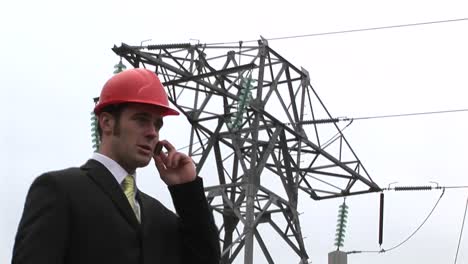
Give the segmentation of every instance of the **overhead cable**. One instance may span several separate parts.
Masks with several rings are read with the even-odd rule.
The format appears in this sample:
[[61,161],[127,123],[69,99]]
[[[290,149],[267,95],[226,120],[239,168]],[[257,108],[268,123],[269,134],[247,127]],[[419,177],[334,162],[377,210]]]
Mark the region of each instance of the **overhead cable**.
[[461,240],[463,232],[465,221],[468,205],[468,199],[467,197],[466,207],[465,205],[465,210],[464,214],[461,228],[459,238],[456,254],[454,262],[454,264],[458,263],[457,262],[458,254],[461,242]]
[[384,188],[381,190],[386,191],[392,190],[397,191],[426,191],[440,189],[464,189],[468,188],[468,186],[463,186],[459,185],[461,186],[396,186],[392,188]]
[[[352,29],[336,31],[317,33],[305,34],[279,37],[269,38],[264,38],[269,41],[280,40],[309,37],[329,35],[339,34],[360,32],[367,31],[372,31],[386,29],[399,28],[419,26],[435,24],[448,23],[466,21],[468,21],[468,18],[461,18],[457,19],[451,19],[435,21],[424,22],[403,24],[387,26],[375,27],[356,29]],[[219,45],[231,44],[246,43],[256,42],[259,40],[255,39],[257,40],[239,41],[225,42],[213,43],[209,43],[205,44],[206,46]]]
[[[374,116],[356,117],[342,117],[326,119],[306,120],[300,121],[295,124],[307,125],[316,124],[333,123],[337,123],[341,121],[367,120],[372,119],[392,118],[397,117],[404,117],[422,115],[444,114],[449,113],[464,112],[468,112],[468,109],[457,109],[453,110],[449,110],[435,111],[425,112],[407,113],[403,114],[381,115]],[[282,123],[285,125],[292,125],[292,123]]]
[[399,117],[403,117],[421,115],[425,115],[440,114],[447,113],[464,112],[468,111],[468,109],[458,109],[454,110],[444,110],[440,111],[420,112],[415,113],[397,114],[389,115],[369,116],[365,117],[349,118],[343,118],[343,121],[346,121],[350,119],[356,120],[375,119],[386,118]]
[[383,253],[394,250],[395,249],[399,247],[405,243],[414,236],[427,221],[434,211],[439,203],[445,192],[445,188],[443,188],[443,190],[440,196],[434,206],[430,212],[424,220],[418,227],[415,231],[410,234],[407,238],[398,244],[388,249],[375,250],[367,251],[352,251],[346,252],[347,254],[366,253]]

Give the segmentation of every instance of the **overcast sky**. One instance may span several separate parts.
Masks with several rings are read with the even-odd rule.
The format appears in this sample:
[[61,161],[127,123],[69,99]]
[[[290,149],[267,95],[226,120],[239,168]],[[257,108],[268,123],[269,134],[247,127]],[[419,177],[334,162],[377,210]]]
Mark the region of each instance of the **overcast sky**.
[[[9,263],[16,229],[22,212],[26,193],[33,179],[44,172],[83,164],[92,154],[90,115],[93,105],[92,98],[98,95],[103,84],[111,75],[118,58],[110,48],[123,42],[138,46],[142,40],[152,39],[151,44],[188,42],[192,38],[204,43],[259,39],[260,35],[267,38],[462,18],[468,18],[468,1],[243,1],[46,1],[4,1],[0,3],[0,87],[3,101],[0,106],[1,116],[0,158],[2,167],[0,194],[0,263]],[[468,21],[273,41],[268,42],[270,46],[290,62],[309,71],[312,85],[333,116],[359,117],[468,108]],[[446,114],[356,121],[343,133],[375,182],[382,188],[395,181],[399,185],[429,185],[433,180],[444,186],[467,185],[468,157],[468,112]],[[397,249],[381,254],[356,254],[348,256],[348,264],[426,263],[430,264],[453,263],[467,197],[467,188],[446,191],[433,215],[414,237]],[[401,242],[417,228],[433,207],[442,191],[424,192],[386,192],[384,250]],[[304,195],[300,197],[301,222],[307,251],[313,263],[327,263],[327,253],[336,249],[333,247],[338,208],[343,199],[314,201]],[[378,193],[347,198],[350,209],[344,250],[378,250]],[[140,188],[172,207],[168,192],[159,180],[153,167],[141,169],[138,180]],[[184,117],[169,117],[166,121],[162,136],[177,144],[186,132],[168,133],[178,127],[189,127]],[[269,245],[274,251],[279,263],[298,263],[288,246],[274,240]],[[457,263],[466,263],[468,259],[468,234],[464,233]],[[259,255],[256,263],[266,263]]]

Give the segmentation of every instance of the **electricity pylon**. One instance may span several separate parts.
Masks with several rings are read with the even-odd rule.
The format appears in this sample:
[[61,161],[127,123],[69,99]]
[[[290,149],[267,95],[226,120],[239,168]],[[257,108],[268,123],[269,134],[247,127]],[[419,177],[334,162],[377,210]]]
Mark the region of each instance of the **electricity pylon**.
[[113,48],[114,52],[136,68],[144,67],[157,73],[166,89],[170,100],[187,118],[191,126],[188,153],[197,165],[197,173],[205,178],[206,183],[215,174],[217,178],[213,185],[205,188],[210,206],[217,214],[220,239],[222,243],[222,258],[219,263],[232,263],[244,253],[242,263],[251,264],[254,258],[254,245],[259,246],[267,263],[275,263],[274,257],[269,250],[263,227],[272,228],[298,256],[299,263],[308,263],[308,257],[304,243],[297,209],[299,190],[316,200],[380,191],[378,185],[371,179],[345,138],[338,124],[339,119],[331,116],[311,85],[308,71],[297,68],[268,46],[268,42],[263,39],[258,41],[258,45],[212,45],[184,43],[141,46],[131,46],[124,44]]

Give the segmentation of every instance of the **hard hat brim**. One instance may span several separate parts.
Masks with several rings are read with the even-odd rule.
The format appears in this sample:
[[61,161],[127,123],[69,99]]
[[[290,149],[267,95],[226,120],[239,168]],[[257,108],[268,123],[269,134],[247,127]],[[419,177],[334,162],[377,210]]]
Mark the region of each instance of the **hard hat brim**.
[[98,115],[102,112],[103,108],[110,105],[114,105],[126,103],[137,103],[150,105],[155,106],[163,110],[161,116],[179,115],[181,114],[177,111],[169,107],[163,106],[165,105],[156,104],[153,102],[141,100],[114,100],[112,101],[108,101],[102,104],[97,104],[94,109],[94,114]]

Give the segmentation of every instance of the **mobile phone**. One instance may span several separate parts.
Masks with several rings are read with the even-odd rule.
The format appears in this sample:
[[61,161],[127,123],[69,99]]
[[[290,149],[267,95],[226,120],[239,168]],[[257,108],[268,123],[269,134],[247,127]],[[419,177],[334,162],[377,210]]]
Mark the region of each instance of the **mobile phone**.
[[158,142],[155,147],[154,152],[155,155],[159,155],[160,154],[163,147],[163,145],[159,142]]

